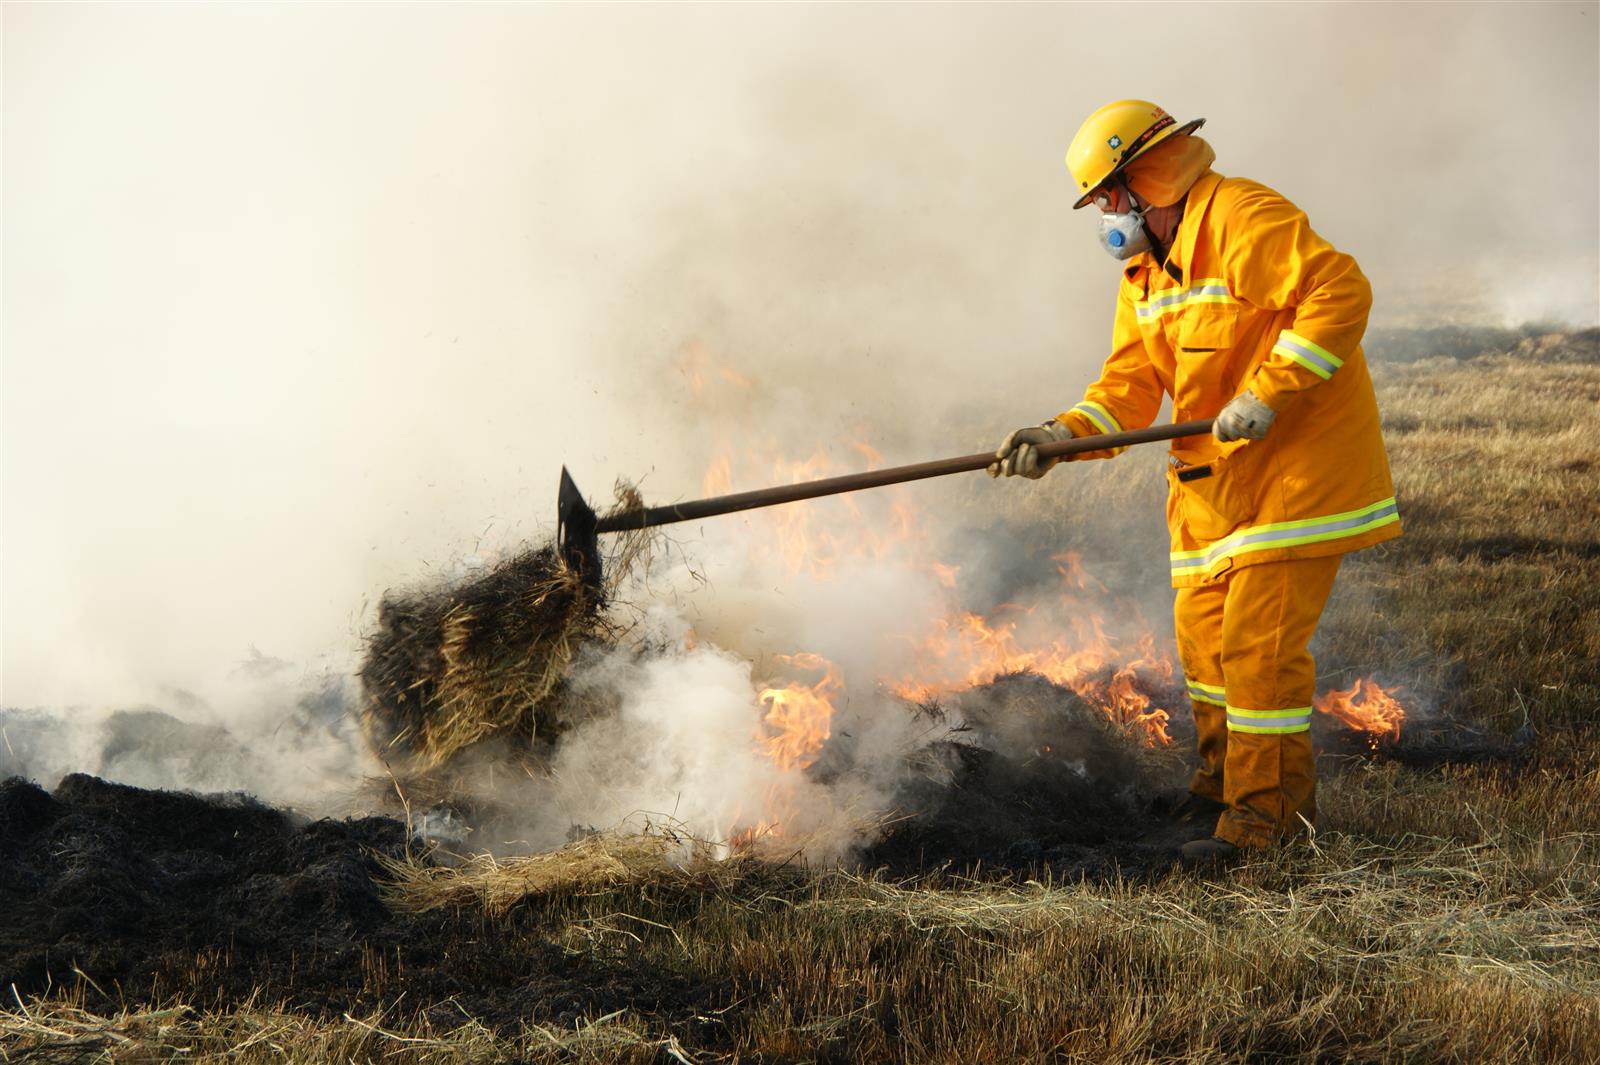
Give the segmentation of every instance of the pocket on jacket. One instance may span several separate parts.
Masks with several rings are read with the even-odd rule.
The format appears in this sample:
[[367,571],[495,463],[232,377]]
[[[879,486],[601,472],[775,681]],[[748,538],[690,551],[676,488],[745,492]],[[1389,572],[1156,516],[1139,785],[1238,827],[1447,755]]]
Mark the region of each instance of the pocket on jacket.
[[1195,465],[1168,466],[1169,490],[1177,500],[1177,510],[1192,537],[1200,541],[1209,542],[1221,539],[1252,520],[1256,515],[1262,488],[1257,468],[1259,447],[1248,444]]
[[1230,348],[1235,344],[1239,306],[1233,303],[1202,303],[1189,304],[1184,310],[1179,320],[1178,347],[1183,350],[1221,351]]
[[1175,416],[1177,420],[1211,416],[1236,393],[1238,371],[1232,351],[1238,328],[1238,306],[1233,304],[1201,303],[1185,308],[1177,324],[1175,351]]

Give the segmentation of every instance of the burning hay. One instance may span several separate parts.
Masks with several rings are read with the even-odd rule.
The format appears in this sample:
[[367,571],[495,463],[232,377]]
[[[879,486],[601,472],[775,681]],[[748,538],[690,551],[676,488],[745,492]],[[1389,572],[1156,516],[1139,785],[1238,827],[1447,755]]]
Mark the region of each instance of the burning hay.
[[[621,535],[608,565],[613,583],[597,590],[550,545],[519,554],[460,586],[385,594],[378,608],[378,631],[371,637],[360,675],[364,691],[363,728],[375,751],[387,760],[398,757],[412,770],[438,768],[462,750],[490,737],[504,737],[523,747],[554,740],[566,725],[550,707],[580,646],[608,640],[615,632],[605,613],[609,590],[647,548],[647,535]],[[632,486],[617,486],[618,510],[643,505]]]

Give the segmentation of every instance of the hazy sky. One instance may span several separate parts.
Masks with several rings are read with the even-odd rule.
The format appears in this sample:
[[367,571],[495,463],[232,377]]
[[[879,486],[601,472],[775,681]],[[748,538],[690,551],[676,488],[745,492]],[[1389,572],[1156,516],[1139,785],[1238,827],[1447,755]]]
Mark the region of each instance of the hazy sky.
[[[1070,406],[1105,354],[1116,273],[1072,199],[1060,156],[1085,113],[1118,96],[1152,97],[1181,117],[1204,116],[1220,170],[1277,186],[1373,277],[1378,321],[1600,319],[1600,35],[1595,4],[956,6],[4,5],[3,666],[0,703],[138,703],[173,685],[203,688],[256,648],[297,662],[348,657],[380,591],[475,551],[500,548],[552,521],[556,472],[566,461],[595,495],[623,474],[672,497],[693,493],[712,439],[779,425],[801,454],[837,425],[865,426],[893,462],[971,450],[948,434],[951,410],[992,411],[995,434]],[[690,413],[680,362],[694,341],[759,384],[735,410]]]

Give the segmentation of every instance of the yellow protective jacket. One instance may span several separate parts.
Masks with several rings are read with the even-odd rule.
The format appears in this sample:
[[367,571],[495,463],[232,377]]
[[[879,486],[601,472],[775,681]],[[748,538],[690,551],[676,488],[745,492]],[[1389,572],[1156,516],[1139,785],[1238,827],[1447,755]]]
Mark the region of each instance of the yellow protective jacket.
[[[1082,402],[1057,417],[1079,436],[1151,425],[1166,395],[1172,396],[1174,422],[1212,417],[1246,387],[1278,414],[1265,440],[1218,444],[1211,436],[1175,441],[1170,455],[1168,512],[1173,586],[1195,586],[1252,563],[1344,553],[1397,537],[1400,527],[1374,391],[1360,344],[1371,302],[1370,285],[1352,258],[1336,250],[1312,230],[1304,213],[1270,188],[1207,171],[1191,188],[1169,258],[1178,281],[1147,252],[1132,260],[1121,281],[1110,359]],[[1082,458],[1110,457],[1115,451],[1088,452]]]

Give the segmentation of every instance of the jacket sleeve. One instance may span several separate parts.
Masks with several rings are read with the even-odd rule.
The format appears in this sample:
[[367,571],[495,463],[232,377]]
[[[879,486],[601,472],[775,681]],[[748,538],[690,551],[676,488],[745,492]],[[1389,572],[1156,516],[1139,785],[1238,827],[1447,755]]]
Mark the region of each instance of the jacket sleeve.
[[1279,412],[1289,407],[1297,394],[1331,378],[1355,352],[1364,333],[1371,304],[1371,286],[1352,257],[1337,250],[1312,229],[1304,212],[1271,190],[1255,183],[1241,182],[1242,189],[1226,215],[1221,234],[1222,265],[1230,291],[1240,300],[1270,310],[1293,309],[1293,324],[1279,333],[1268,357],[1246,385],[1262,401]]
[[[1149,359],[1137,321],[1135,307],[1127,286],[1120,287],[1113,333],[1112,353],[1104,365],[1099,379],[1087,389],[1084,400],[1056,416],[1056,420],[1068,426],[1075,437],[1116,432],[1151,425],[1160,409],[1165,391]],[[1117,448],[1081,453],[1073,459],[1110,458],[1127,448]]]

